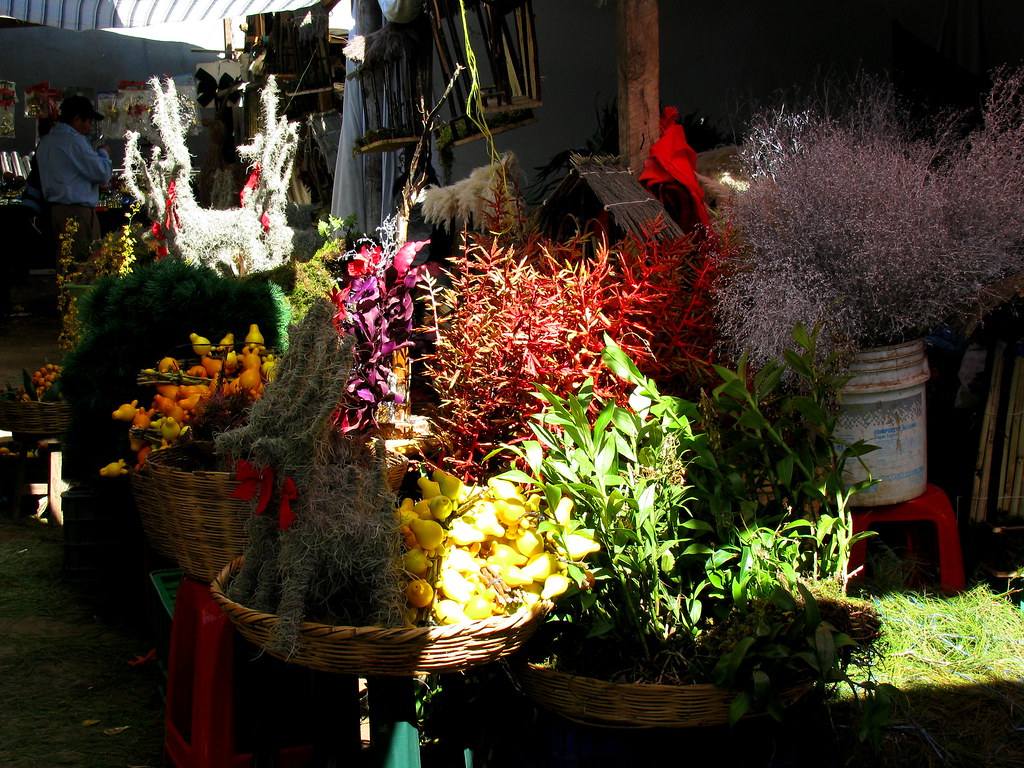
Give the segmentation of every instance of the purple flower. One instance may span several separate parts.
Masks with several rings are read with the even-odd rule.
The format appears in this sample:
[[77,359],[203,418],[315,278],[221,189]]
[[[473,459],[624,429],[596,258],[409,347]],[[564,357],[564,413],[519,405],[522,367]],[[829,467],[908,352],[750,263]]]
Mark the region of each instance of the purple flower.
[[339,288],[331,295],[337,309],[335,320],[340,332],[351,333],[356,337],[355,364],[348,386],[348,406],[339,413],[336,423],[343,432],[362,430],[375,426],[377,413],[382,403],[399,402],[400,396],[389,386],[394,352],[411,345],[414,304],[413,293],[419,278],[419,271],[410,269],[416,255],[428,241],[407,242],[397,249],[365,242],[355,251],[350,253],[345,276],[339,279]]

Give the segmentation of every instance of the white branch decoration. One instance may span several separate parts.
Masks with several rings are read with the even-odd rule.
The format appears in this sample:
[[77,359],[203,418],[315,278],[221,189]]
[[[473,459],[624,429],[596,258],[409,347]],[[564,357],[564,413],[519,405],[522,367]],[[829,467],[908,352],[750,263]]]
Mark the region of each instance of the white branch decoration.
[[143,159],[136,131],[128,133],[123,177],[126,188],[137,199],[145,201],[148,213],[158,225],[169,257],[196,261],[226,273],[238,275],[268,270],[286,262],[292,256],[295,231],[286,223],[287,192],[298,140],[298,125],[277,114],[278,90],[275,79],[271,76],[261,95],[261,113],[264,131],[255,135],[251,144],[237,148],[239,155],[257,175],[255,185],[245,193],[238,207],[224,210],[203,208],[196,201],[192,185],[192,159],[185,142],[188,126],[173,81],[153,78],[149,83],[155,94],[153,118],[161,142],[153,147],[148,163]]

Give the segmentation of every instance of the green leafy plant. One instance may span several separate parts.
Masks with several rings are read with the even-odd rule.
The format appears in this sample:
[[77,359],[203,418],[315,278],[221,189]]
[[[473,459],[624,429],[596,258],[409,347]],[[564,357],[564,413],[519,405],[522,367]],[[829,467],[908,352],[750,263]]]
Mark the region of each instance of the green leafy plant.
[[[829,400],[840,380],[820,369],[815,357],[816,328],[811,334],[798,325],[793,336],[802,351],[749,377],[744,364],[737,371],[715,366],[723,381],[701,404],[663,394],[609,338],[601,356],[608,369],[633,386],[625,406],[598,397],[590,380],[568,396],[537,387],[545,408],[532,426],[534,438],[505,448],[524,467],[503,473],[505,479],[536,484],[554,507],[564,495],[574,502],[577,526],[589,530],[602,547],[589,574],[578,564],[566,564],[579,587],[566,595],[556,608],[567,641],[557,647],[556,658],[575,672],[629,681],[714,682],[745,692],[734,706],[734,719],[756,706],[778,715],[780,691],[800,680],[815,679],[826,685],[842,680],[853,639],[836,624],[850,610],[842,601],[830,600],[830,620],[825,620],[810,586],[823,581],[842,595],[853,532],[846,501],[861,485],[844,485],[844,464],[869,450],[866,445],[836,446]],[[797,393],[782,389],[783,369],[791,370],[805,386]],[[876,633],[861,633],[868,643]]]
[[[715,369],[722,381],[702,406],[711,449],[697,455],[689,479],[696,495],[716,518],[738,510],[740,527],[771,525],[773,536],[797,537],[803,543],[800,556],[794,560],[794,571],[813,579],[845,579],[852,534],[849,498],[875,483],[869,479],[850,484],[846,466],[876,448],[862,440],[843,446],[834,437],[838,414],[836,394],[847,379],[837,373],[842,368],[842,355],[836,350],[817,360],[821,325],[808,330],[799,322],[791,332],[796,348],[784,351],[782,360],[771,361],[753,373],[744,354],[735,370],[716,365]],[[616,370],[641,387],[643,380],[623,364]]]

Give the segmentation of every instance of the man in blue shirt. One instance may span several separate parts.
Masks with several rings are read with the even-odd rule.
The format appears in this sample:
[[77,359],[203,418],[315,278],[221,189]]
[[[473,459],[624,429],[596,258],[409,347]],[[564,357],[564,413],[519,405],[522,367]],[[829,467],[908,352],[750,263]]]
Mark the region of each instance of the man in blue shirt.
[[40,140],[36,153],[44,198],[51,207],[51,219],[54,235],[59,238],[65,231],[69,220],[75,220],[78,226],[73,250],[76,260],[87,259],[92,242],[103,235],[95,209],[98,203],[99,187],[109,181],[112,175],[112,163],[106,146],[94,148],[86,137],[92,130],[95,121],[103,117],[86,97],[77,95],[66,98],[61,105],[57,124]]

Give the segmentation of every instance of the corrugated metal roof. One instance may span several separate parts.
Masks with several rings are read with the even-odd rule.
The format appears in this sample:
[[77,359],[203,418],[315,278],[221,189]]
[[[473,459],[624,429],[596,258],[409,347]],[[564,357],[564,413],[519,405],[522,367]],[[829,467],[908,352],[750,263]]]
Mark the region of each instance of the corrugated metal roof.
[[237,18],[263,13],[298,10],[307,7],[325,5],[329,7],[335,4],[306,0],[0,0],[0,16],[8,16],[25,22],[74,30],[141,27],[160,24],[199,21],[215,21],[226,18]]

